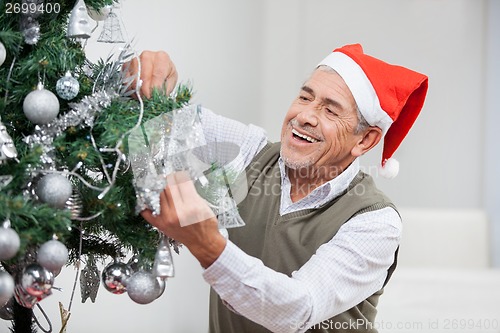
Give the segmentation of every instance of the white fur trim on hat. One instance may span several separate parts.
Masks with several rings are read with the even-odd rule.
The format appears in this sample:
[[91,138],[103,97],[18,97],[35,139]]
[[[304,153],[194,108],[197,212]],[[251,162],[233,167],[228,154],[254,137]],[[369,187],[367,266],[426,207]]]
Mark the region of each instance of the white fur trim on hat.
[[335,70],[343,79],[350,90],[359,108],[362,115],[371,126],[376,126],[382,129],[385,136],[385,134],[393,122],[389,115],[381,108],[379,99],[373,86],[368,78],[360,66],[355,61],[345,54],[341,52],[332,52],[317,65],[325,65]]
[[399,161],[394,158],[390,158],[385,161],[384,165],[379,167],[379,174],[383,177],[389,179],[395,178],[398,175],[399,171]]

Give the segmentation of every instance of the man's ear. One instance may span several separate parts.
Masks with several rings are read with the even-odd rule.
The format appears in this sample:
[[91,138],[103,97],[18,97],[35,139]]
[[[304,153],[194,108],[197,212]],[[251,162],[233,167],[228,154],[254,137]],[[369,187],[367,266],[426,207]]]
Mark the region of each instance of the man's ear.
[[354,157],[358,157],[364,154],[370,150],[377,145],[383,136],[382,131],[379,127],[372,126],[367,129],[360,135],[360,139],[356,142],[355,146],[352,148],[351,153]]

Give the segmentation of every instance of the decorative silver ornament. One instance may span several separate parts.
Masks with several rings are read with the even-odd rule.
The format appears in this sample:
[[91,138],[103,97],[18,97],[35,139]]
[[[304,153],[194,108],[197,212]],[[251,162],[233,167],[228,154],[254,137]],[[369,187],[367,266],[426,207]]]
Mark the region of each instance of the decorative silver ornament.
[[112,7],[111,5],[107,5],[98,10],[96,10],[91,7],[88,7],[87,10],[89,15],[93,20],[98,21],[102,21],[106,19],[109,15],[111,11]]
[[[30,45],[36,44],[40,38],[40,25],[36,18],[44,14],[43,5],[44,0],[21,0],[21,6],[22,10],[20,12],[21,16],[20,23],[20,30],[24,34],[25,42]],[[30,10],[24,10],[25,8]]]
[[17,156],[17,151],[12,139],[8,133],[6,128],[4,124],[0,121],[0,164],[2,164],[8,159],[15,159]]
[[39,181],[35,190],[36,195],[44,202],[55,208],[64,208],[67,201],[72,194],[72,186],[69,180],[65,177],[60,174],[47,174]]
[[140,271],[135,273],[128,279],[127,284],[127,293],[131,299],[135,302],[139,304],[147,304],[153,301],[158,298],[162,291],[159,282],[155,276],[151,273],[144,271]]
[[67,32],[67,38],[80,38],[87,39],[91,37],[92,28],[90,23],[91,19],[87,11],[87,6],[83,0],[78,0],[72,10],[70,14],[69,22]]
[[97,295],[100,283],[100,273],[96,265],[95,260],[90,256],[86,266],[81,272],[80,279],[80,287],[81,291],[82,303],[85,303],[89,296],[93,304],[96,300]]
[[71,219],[73,220],[77,219],[82,216],[81,215],[83,210],[83,205],[80,194],[77,192],[73,192],[73,193],[67,201],[66,200],[65,208],[69,210],[71,214]]
[[29,120],[35,124],[41,125],[49,123],[56,118],[59,112],[60,105],[58,100],[56,96],[50,91],[44,88],[43,84],[39,83],[36,90],[29,93],[25,98],[23,104],[23,109],[24,113]]
[[58,96],[66,100],[70,100],[74,98],[78,95],[79,91],[80,85],[77,79],[73,77],[70,71],[67,71],[64,76],[57,81],[56,86],[56,91]]
[[173,260],[172,256],[169,242],[166,236],[162,234],[155,256],[153,270],[153,274],[157,277],[163,278],[174,277],[175,274]]
[[40,37],[40,24],[35,20],[30,17],[26,19],[26,23],[22,25],[22,31],[24,35],[25,43],[30,45],[34,45],[39,41]]
[[120,20],[116,14],[111,10],[107,18],[104,22],[103,29],[97,41],[105,43],[124,43],[125,41],[122,33],[120,24]]
[[109,291],[114,294],[121,294],[128,290],[127,289],[128,281],[131,276],[130,268],[127,264],[115,261],[104,268],[102,275],[102,279],[105,289]]
[[35,296],[31,295],[25,290],[23,288],[20,284],[16,284],[15,287],[14,294],[14,298],[17,303],[22,306],[28,308],[33,308],[36,304],[37,303],[48,296],[52,294],[51,290],[39,296]]
[[14,298],[11,297],[8,302],[4,305],[0,307],[0,318],[6,320],[12,320],[14,311],[13,309],[14,305]]
[[53,273],[60,272],[61,268],[67,263],[68,259],[68,250],[64,244],[57,240],[50,240],[41,245],[39,249],[38,248],[37,261],[38,263]]
[[0,229],[0,260],[8,260],[14,257],[18,251],[20,246],[20,239],[17,233],[14,229],[10,228],[10,221],[6,220],[3,225]]
[[12,297],[14,293],[14,289],[15,285],[14,280],[10,274],[8,272],[0,270],[0,307],[3,307]]
[[166,288],[167,283],[167,279],[165,278],[156,277],[159,284],[160,289],[159,293],[157,297],[158,298],[163,294]]
[[30,295],[36,297],[40,297],[44,295],[50,295],[52,286],[54,282],[54,278],[53,274],[42,266],[35,263],[36,264],[31,264],[25,267],[22,272],[20,285],[25,292]]
[[0,67],[3,64],[6,58],[6,49],[3,43],[1,41],[0,44]]

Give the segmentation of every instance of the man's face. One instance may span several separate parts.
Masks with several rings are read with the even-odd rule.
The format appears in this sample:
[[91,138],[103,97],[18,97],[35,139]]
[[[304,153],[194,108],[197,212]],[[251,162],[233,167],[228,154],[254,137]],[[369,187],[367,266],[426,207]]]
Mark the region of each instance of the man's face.
[[351,163],[354,158],[351,154],[351,150],[361,137],[360,135],[355,135],[354,131],[358,123],[355,100],[343,79],[336,72],[323,69],[316,69],[300,90],[298,97],[294,100],[285,117],[281,135],[281,155],[288,168],[295,169],[305,169],[331,179],[341,172]]

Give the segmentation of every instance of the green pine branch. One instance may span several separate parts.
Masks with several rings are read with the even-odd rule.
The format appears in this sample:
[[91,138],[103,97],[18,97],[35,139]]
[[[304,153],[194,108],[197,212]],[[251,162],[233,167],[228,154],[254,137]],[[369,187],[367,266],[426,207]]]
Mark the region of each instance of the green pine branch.
[[[70,211],[51,207],[37,200],[33,193],[40,175],[33,171],[43,169],[40,157],[43,153],[41,146],[28,147],[23,138],[33,133],[35,126],[25,117],[22,106],[24,99],[36,86],[40,79],[44,82],[45,88],[55,93],[55,84],[69,69],[81,84],[78,96],[70,102],[60,99],[60,117],[72,109],[70,105],[91,94],[97,76],[108,64],[102,60],[95,64],[88,63],[80,44],[68,39],[66,35],[67,18],[75,2],[62,0],[60,13],[40,16],[41,35],[39,41],[34,45],[25,44],[23,35],[19,28],[20,15],[5,14],[5,3],[0,4],[0,39],[7,51],[6,61],[0,68],[0,117],[15,145],[18,153],[18,161],[10,160],[0,165],[0,176],[11,177],[11,182],[0,188],[0,222],[8,218],[21,239],[21,249],[11,263],[21,259],[27,249],[35,248],[56,235],[70,249],[70,262],[74,262],[78,257],[82,237],[82,253],[103,260],[124,255],[128,252],[138,253],[145,263],[152,262],[158,241],[158,233],[135,212],[136,199],[132,181],[132,174],[126,163],[121,163],[115,183],[103,198],[98,198],[100,192],[85,185],[82,180],[102,189],[109,185],[104,174],[106,168],[110,173],[116,164],[117,154],[98,152],[91,141],[92,137],[98,147],[115,147],[120,141],[119,150],[127,156],[127,141],[124,135],[137,124],[139,113],[139,103],[136,99],[117,98],[97,115],[92,128],[81,125],[68,128],[53,141],[56,170],[72,170],[79,165],[77,172],[81,177],[70,177],[75,193],[79,194],[81,201],[81,218],[96,216],[88,221],[71,220]],[[173,96],[166,96],[156,89],[151,99],[144,100],[144,121],[183,106],[190,101],[192,90],[188,85],[180,85]],[[97,9],[112,4],[113,0],[86,0],[87,6]],[[86,68],[93,70],[90,75]]]

